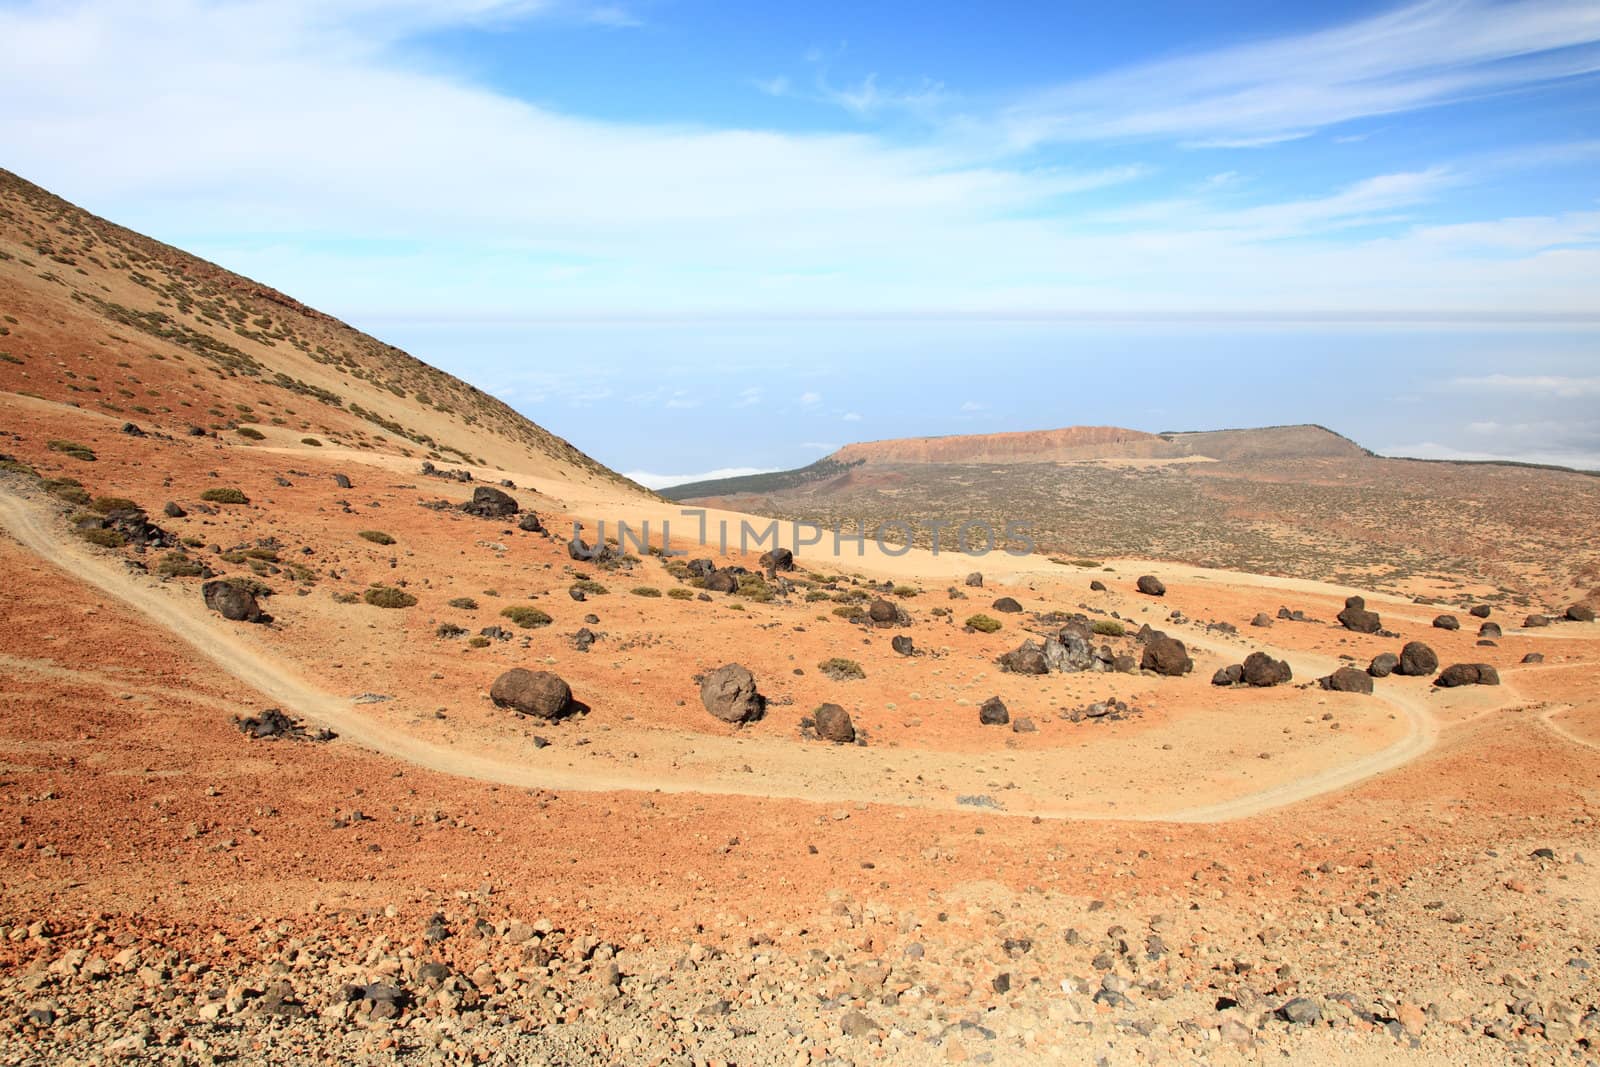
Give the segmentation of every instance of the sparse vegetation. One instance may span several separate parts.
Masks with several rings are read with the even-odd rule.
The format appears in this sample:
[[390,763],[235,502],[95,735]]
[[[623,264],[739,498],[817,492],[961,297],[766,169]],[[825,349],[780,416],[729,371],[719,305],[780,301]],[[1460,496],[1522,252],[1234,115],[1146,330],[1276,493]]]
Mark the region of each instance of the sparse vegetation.
[[992,617],[981,613],[970,616],[966,621],[965,625],[974,630],[984,633],[993,633],[1001,629],[1001,623]]
[[691,589],[680,586],[676,586],[667,590],[667,597],[679,600],[693,600],[696,594]]
[[464,596],[452,598],[448,601],[448,606],[462,610],[474,611],[478,610],[479,606],[478,602],[473,598]]
[[94,511],[103,515],[118,511],[142,511],[136,503],[127,498],[111,496],[100,496],[94,498],[89,506]]
[[436,628],[436,636],[442,639],[452,639],[465,635],[468,630],[456,624],[448,622],[444,622],[439,624]]
[[391,535],[384,531],[372,530],[363,530],[359,532],[358,536],[370,542],[380,545],[392,545],[396,543],[396,539]]
[[520,628],[527,629],[542,627],[548,625],[553,621],[552,617],[540,609],[530,606],[509,606],[501,610],[500,615],[508,619]]
[[866,610],[855,604],[839,605],[832,609],[832,614],[851,622],[858,622],[864,620],[867,616]]
[[1124,637],[1126,632],[1122,624],[1115,620],[1102,619],[1095,621],[1092,627],[1092,632],[1097,635],[1111,637]]
[[47,480],[42,483],[42,487],[48,492],[60,499],[79,506],[85,506],[89,504],[91,499],[90,495],[76,479],[64,478],[66,479]]
[[400,589],[380,585],[366,589],[362,595],[364,601],[369,605],[389,609],[409,608],[417,603],[416,597]]
[[916,587],[902,584],[894,587],[892,591],[895,596],[901,598],[909,598],[917,596],[920,591]]
[[659,598],[662,594],[660,590],[654,587],[644,586],[632,588],[631,593],[636,596],[650,598]]
[[213,503],[230,504],[249,504],[249,499],[241,490],[231,487],[220,487],[206,490],[200,494],[202,500]]
[[197,577],[202,575],[204,570],[203,566],[183,552],[173,551],[164,554],[158,562],[155,569],[158,574],[165,577]]
[[858,662],[847,658],[839,657],[832,657],[821,662],[818,666],[820,671],[827,676],[835,680],[853,680],[866,678],[864,670]]
[[576,589],[588,595],[604,595],[608,593],[608,589],[602,583],[590,578],[582,578],[573,582],[571,588]]
[[323,442],[317,438],[308,436],[301,438],[301,443],[313,447],[323,447]]
[[234,432],[239,436],[251,440],[264,440],[265,436],[262,432],[255,428],[250,426],[240,426]]
[[95,452],[88,446],[70,440],[58,439],[48,440],[47,447],[51,450],[87,462],[94,462],[97,458]]
[[490,643],[490,639],[481,635],[472,636],[468,641],[468,645],[473,648],[483,648],[488,647]]
[[94,527],[85,527],[77,530],[78,536],[89,543],[105,548],[119,548],[126,544],[126,538],[121,532],[114,529],[110,529]]

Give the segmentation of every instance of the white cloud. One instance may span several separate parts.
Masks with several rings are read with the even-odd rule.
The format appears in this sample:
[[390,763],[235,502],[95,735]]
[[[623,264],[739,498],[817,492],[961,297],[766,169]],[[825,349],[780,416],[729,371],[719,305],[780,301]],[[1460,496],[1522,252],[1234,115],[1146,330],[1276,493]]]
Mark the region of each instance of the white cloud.
[[1137,65],[1054,87],[1010,109],[1006,117],[1014,143],[1159,138],[1198,144],[1251,147],[1301,137],[1314,130],[1360,118],[1400,113],[1548,83],[1600,71],[1600,9],[1589,0],[1426,0],[1323,30],[1256,41]]
[[733,407],[745,407],[754,406],[762,402],[764,391],[761,386],[752,386],[741,391],[734,403]]
[[1600,376],[1530,375],[1491,374],[1479,376],[1467,376],[1452,378],[1450,385],[1460,388],[1491,391],[1539,394],[1569,399],[1600,395]]
[[[1027,112],[976,120],[977,132],[943,130],[918,147],[880,137],[598,121],[567,115],[478,86],[440,64],[419,66],[399,44],[425,30],[536,17],[584,18],[602,7],[526,0],[161,1],[78,0],[70,4],[1,5],[0,99],[28,101],[0,111],[7,166],[98,212],[203,254],[347,317],[417,314],[601,317],[634,314],[1023,313],[1322,310],[1355,313],[1423,308],[1523,312],[1600,311],[1596,212],[1547,213],[1416,226],[1406,220],[1474,175],[1443,163],[1244,207],[1197,197],[1105,210],[1106,189],[1138,192],[1151,167],[1132,159],[1087,169],[1024,165],[994,148]],[[1517,70],[1588,31],[1579,7],[1523,1],[1487,12],[1469,1],[1328,32],[1342,41],[1370,36],[1381,58],[1312,35],[1200,58],[1240,58],[1207,89],[1198,58],[1116,74],[1141,91],[1124,100],[1104,86],[1074,89],[1105,137],[1124,127],[1165,128],[1137,114],[1161,98],[1180,99],[1185,81],[1155,87],[1163,72],[1198,80],[1203,104],[1247,82],[1269,98],[1299,69],[1313,82],[1343,62],[1384,84],[1395,80],[1397,41],[1415,44],[1424,15],[1458,29],[1467,42],[1419,51],[1417,62],[1472,70],[1503,53]],[[1274,136],[1317,125],[1238,122],[1236,114],[1170,132],[1187,140]]]
[[773,468],[732,467],[734,468],[721,468],[694,474],[662,474],[645,471],[632,471],[624,472],[624,476],[650,489],[661,489],[688,483],[716,479],[745,476],[770,472]]
[[847,422],[859,422],[863,420],[863,416],[859,413],[855,412],[846,412],[841,416],[841,420]]
[[801,442],[799,446],[804,449],[819,451],[826,453],[835,451],[843,446],[837,443],[817,442],[812,441],[808,442]]
[[1522,448],[1500,452],[1482,450],[1462,449],[1431,441],[1412,444],[1394,445],[1378,449],[1379,454],[1392,457],[1445,460],[1536,463],[1588,470],[1600,470],[1600,451],[1571,448]]
[[981,412],[987,410],[987,405],[973,401],[966,401],[960,406],[960,411],[964,413],[972,413]]
[[801,406],[811,407],[821,403],[822,397],[820,393],[813,391],[808,391],[801,394],[798,399]]

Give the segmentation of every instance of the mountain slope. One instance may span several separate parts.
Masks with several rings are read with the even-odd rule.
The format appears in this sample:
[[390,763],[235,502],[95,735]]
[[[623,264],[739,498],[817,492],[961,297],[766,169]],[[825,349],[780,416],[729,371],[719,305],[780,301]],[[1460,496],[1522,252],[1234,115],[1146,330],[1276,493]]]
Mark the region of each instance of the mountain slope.
[[269,445],[310,448],[307,437],[335,445],[534,472],[576,481],[633,484],[485,393],[284,294],[91,214],[7,171],[0,174],[0,389],[79,406],[181,433],[191,425],[236,432]]

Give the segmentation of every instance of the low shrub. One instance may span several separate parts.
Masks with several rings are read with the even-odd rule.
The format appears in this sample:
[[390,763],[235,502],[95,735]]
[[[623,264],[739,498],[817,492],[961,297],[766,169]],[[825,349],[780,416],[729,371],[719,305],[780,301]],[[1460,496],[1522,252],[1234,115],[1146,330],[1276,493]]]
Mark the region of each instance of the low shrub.
[[105,548],[119,548],[126,544],[126,538],[122,533],[114,529],[90,528],[80,528],[77,532],[81,538],[89,543]]
[[232,576],[222,580],[258,598],[270,597],[274,591],[271,587],[255,578],[244,576]]
[[902,598],[909,598],[917,596],[920,591],[915,587],[907,585],[896,585],[892,591],[895,596]]
[[38,472],[32,467],[20,461],[12,459],[0,459],[0,470],[29,477],[38,478]]
[[759,574],[740,575],[735,593],[747,599],[763,603],[771,601],[775,595],[772,589]]
[[359,532],[358,536],[370,542],[381,545],[392,545],[396,543],[396,539],[391,535],[383,531],[373,530],[364,530]]
[[201,495],[201,499],[208,502],[226,504],[249,504],[249,499],[239,488],[229,487],[220,487],[205,490]]
[[965,625],[974,630],[984,633],[993,633],[1001,629],[1001,622],[987,615],[981,613],[970,616],[966,621]]
[[834,607],[832,613],[851,622],[859,622],[867,617],[866,611],[858,605],[851,604]]
[[141,511],[138,505],[130,499],[112,496],[100,496],[93,499],[90,505],[92,510],[103,515],[118,511]]
[[1102,619],[1094,622],[1092,626],[1092,632],[1098,636],[1119,637],[1125,636],[1126,630],[1119,621]]
[[667,589],[667,597],[679,600],[693,600],[696,594],[691,590],[681,586]]
[[456,597],[448,600],[448,606],[458,609],[465,610],[474,611],[478,609],[479,605],[477,601],[470,597]]
[[312,437],[305,437],[301,439],[301,443],[313,447],[323,447],[323,442],[316,438]]
[[572,587],[589,595],[606,595],[609,591],[602,583],[590,578],[582,578],[573,582]]
[[159,575],[167,577],[197,577],[202,575],[204,569],[202,565],[183,552],[173,551],[164,554],[157,563],[156,570]]
[[261,431],[249,426],[241,426],[236,429],[236,434],[241,437],[251,440],[264,440],[265,436]]
[[52,451],[68,455],[83,461],[91,462],[96,460],[96,455],[90,447],[73,441],[61,439],[54,439],[47,442],[47,447]]
[[490,643],[490,639],[481,635],[470,637],[468,645],[473,648],[483,648],[488,647]]
[[360,594],[350,591],[334,592],[333,598],[337,603],[344,604],[352,604],[360,602],[361,598]]
[[657,588],[645,586],[632,588],[631,593],[636,596],[650,598],[658,598],[662,596],[661,591]]
[[819,669],[822,673],[835,680],[843,680],[862,679],[866,676],[863,669],[857,661],[841,657],[832,657],[819,663]]
[[45,490],[58,498],[73,504],[83,506],[88,505],[91,499],[90,494],[79,484],[75,481],[70,479],[48,480],[42,483]]
[[409,608],[417,603],[416,597],[400,589],[386,586],[374,586],[364,591],[362,598],[369,605],[389,609]]
[[455,623],[445,622],[438,625],[436,629],[436,636],[442,639],[452,639],[465,635],[468,631]]
[[529,629],[549,625],[553,620],[548,614],[537,608],[530,606],[510,606],[501,610],[500,615],[510,620],[520,628]]

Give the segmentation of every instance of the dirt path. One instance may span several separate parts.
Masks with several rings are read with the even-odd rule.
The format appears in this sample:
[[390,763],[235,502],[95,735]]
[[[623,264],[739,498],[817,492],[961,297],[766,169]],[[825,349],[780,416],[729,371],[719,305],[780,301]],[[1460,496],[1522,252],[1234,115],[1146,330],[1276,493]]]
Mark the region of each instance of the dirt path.
[[[344,740],[384,755],[434,771],[525,788],[597,791],[651,791],[772,797],[823,803],[846,799],[898,805],[954,807],[953,799],[909,798],[867,787],[848,796],[725,783],[677,773],[669,777],[606,772],[602,769],[535,766],[460,751],[423,741],[360,712],[349,701],[326,693],[255,641],[247,628],[221,628],[195,605],[180,604],[158,584],[128,573],[121,564],[60,535],[58,520],[17,495],[0,491],[0,523],[23,546],[51,564],[127,604],[198,651],[229,674],[298,717],[334,729]],[[1106,814],[1028,809],[1006,814],[1070,819],[1205,822],[1241,819],[1344,788],[1412,761],[1432,747],[1439,728],[1420,696],[1387,690],[1379,698],[1404,715],[1408,731],[1400,740],[1355,761],[1217,803],[1151,813]],[[1302,678],[1331,670],[1332,659],[1293,651],[1267,648],[1275,655],[1287,658]],[[1234,646],[1199,635],[1185,635],[1195,646],[1232,653]],[[702,736],[695,741],[703,753],[713,742]]]

